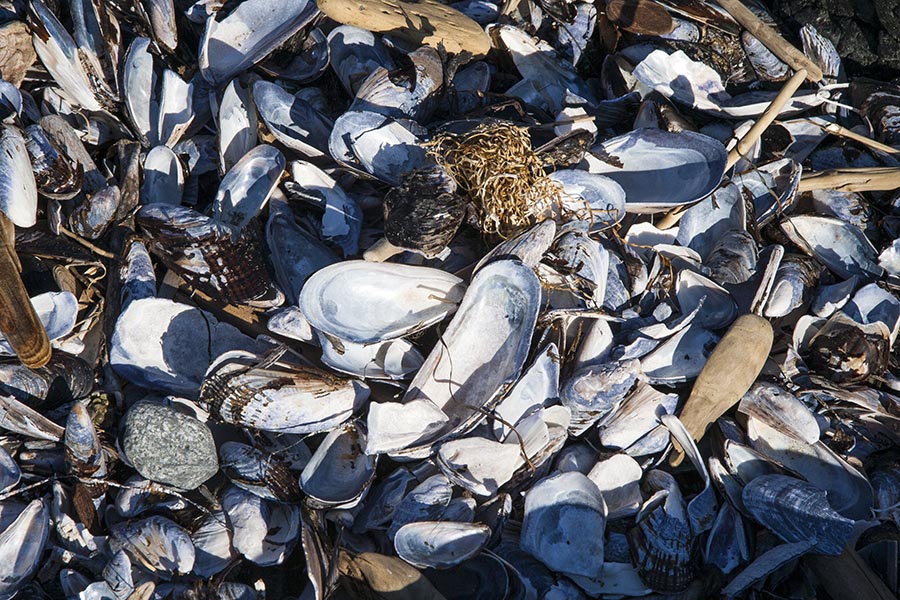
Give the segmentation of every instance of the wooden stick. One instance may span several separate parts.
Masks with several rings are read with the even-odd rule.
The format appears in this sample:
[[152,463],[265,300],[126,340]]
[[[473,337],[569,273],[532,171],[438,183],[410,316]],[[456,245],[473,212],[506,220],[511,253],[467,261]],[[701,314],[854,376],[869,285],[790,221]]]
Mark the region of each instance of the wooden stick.
[[726,171],[733,167],[741,157],[751,150],[762,134],[775,119],[785,105],[808,76],[806,70],[800,68],[784,85],[778,94],[770,103],[766,109],[750,129],[738,142],[728,155],[726,165]]
[[688,205],[679,206],[672,209],[660,218],[658,222],[654,223],[654,227],[663,230],[676,226],[684,214],[689,208],[696,203],[692,203]]
[[863,144],[879,152],[890,154],[900,154],[900,149],[895,148],[854,132],[851,130],[836,123],[831,123],[824,128],[826,132],[846,138]]
[[890,191],[900,188],[900,167],[874,167],[870,168],[846,168],[815,172],[804,172],[799,185],[799,191],[803,192],[824,189],[831,189],[846,192],[881,191]]
[[806,556],[803,560],[810,568],[816,576],[821,584],[832,598],[853,598],[857,600],[894,600],[896,597],[855,551],[848,546],[840,556],[831,556],[812,554]]
[[[786,82],[778,94],[770,103],[766,109],[749,131],[741,138],[727,156],[726,171],[732,168],[744,154],[750,151],[752,147],[768,127],[775,119],[785,105],[797,90],[806,78],[806,70],[800,69]],[[667,229],[677,225],[683,215],[693,204],[676,207],[670,210],[653,225],[659,229]]]
[[795,70],[805,69],[806,75],[811,82],[818,82],[824,77],[821,69],[799,50],[784,39],[772,28],[757,17],[738,0],[717,0],[718,4],[724,9],[741,25],[745,28],[775,55]]
[[0,211],[0,329],[22,363],[30,369],[37,369],[47,364],[51,357],[51,346],[46,332],[33,307],[20,275],[20,264],[14,248],[15,241],[14,224]]

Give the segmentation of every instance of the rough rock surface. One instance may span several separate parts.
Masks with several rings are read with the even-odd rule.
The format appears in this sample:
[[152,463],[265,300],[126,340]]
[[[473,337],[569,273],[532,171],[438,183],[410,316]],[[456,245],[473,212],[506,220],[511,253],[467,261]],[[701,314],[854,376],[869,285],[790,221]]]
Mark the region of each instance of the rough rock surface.
[[122,447],[127,458],[141,475],[147,479],[185,489],[194,489],[218,472],[218,458],[212,434],[206,425],[200,421],[162,405],[146,401],[141,401],[132,406],[125,418],[122,439]]
[[842,58],[849,75],[866,74],[883,80],[900,76],[900,3],[896,0],[857,0],[850,2],[843,0],[771,0],[766,3],[773,11],[775,15],[795,36],[803,24],[811,24],[834,43]]

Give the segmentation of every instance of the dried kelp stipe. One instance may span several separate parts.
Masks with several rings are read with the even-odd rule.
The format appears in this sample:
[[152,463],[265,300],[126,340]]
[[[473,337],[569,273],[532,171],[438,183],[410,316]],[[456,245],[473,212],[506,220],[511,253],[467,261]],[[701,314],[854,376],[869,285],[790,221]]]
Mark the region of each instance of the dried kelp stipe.
[[560,204],[561,186],[545,176],[541,161],[532,148],[530,136],[527,129],[506,123],[486,123],[465,134],[441,133],[426,144],[430,153],[454,178],[461,189],[468,193],[475,208],[478,223],[483,232],[507,237],[519,229],[532,224],[552,207]]

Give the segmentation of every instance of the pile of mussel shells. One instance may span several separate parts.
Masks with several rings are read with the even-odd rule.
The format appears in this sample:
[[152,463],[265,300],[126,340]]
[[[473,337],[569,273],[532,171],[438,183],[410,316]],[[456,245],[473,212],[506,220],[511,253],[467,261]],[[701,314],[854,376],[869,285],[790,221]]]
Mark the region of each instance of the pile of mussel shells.
[[[896,344],[900,323],[900,84],[848,77],[834,46],[811,26],[789,31],[752,0],[748,9],[780,39],[795,43],[823,75],[795,92],[749,151],[729,155],[796,69],[712,0],[459,0],[319,0],[0,0],[0,226],[0,298],[0,325],[0,598],[514,600],[650,597],[709,598],[892,598],[900,591],[900,381]],[[475,201],[518,169],[521,158],[546,194],[512,195],[515,226],[484,228]],[[479,165],[463,152],[452,166],[435,140],[477,140],[493,130],[527,142]],[[740,338],[732,326],[750,317],[771,331],[771,342]],[[50,351],[25,357],[29,341]],[[478,177],[459,177],[464,160]]]

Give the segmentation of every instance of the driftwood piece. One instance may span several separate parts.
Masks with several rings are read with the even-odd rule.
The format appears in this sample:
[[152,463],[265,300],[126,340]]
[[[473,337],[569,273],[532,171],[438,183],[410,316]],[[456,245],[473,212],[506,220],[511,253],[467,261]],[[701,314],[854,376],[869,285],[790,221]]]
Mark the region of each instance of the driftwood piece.
[[900,167],[872,167],[870,168],[846,168],[829,170],[817,172],[803,172],[799,186],[799,192],[803,192],[824,189],[832,189],[844,192],[888,191],[900,188]]
[[[774,335],[771,325],[766,319],[752,314],[744,314],[734,322],[715,348],[695,381],[692,391],[679,416],[686,429],[695,440],[700,440],[709,426],[736,403],[749,389],[761,371],[772,347]],[[669,462],[676,467],[683,458],[683,451],[676,445],[676,452]]]
[[37,369],[47,364],[51,357],[51,348],[48,336],[33,307],[20,275],[20,265],[14,248],[15,242],[14,226],[4,214],[0,213],[0,329],[22,363],[28,368]]
[[786,82],[778,94],[770,103],[766,109],[749,130],[737,143],[727,156],[726,171],[735,165],[741,157],[751,150],[753,146],[759,139],[763,133],[775,119],[786,104],[804,81],[808,72],[804,69],[800,69]]
[[388,33],[418,46],[424,44],[437,48],[441,43],[447,52],[455,54],[468,50],[475,58],[486,55],[492,46],[490,40],[479,24],[460,12],[434,0],[421,0],[410,2],[399,0],[319,0],[317,4],[319,9],[329,17],[340,23],[380,33]]

